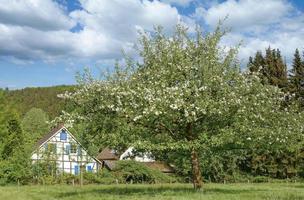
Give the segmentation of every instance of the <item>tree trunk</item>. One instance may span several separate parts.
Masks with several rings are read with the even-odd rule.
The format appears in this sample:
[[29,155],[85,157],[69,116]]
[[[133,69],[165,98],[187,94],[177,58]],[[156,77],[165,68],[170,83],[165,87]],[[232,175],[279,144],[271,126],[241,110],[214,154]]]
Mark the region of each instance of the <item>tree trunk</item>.
[[199,190],[201,189],[203,185],[203,181],[202,177],[201,172],[199,161],[198,154],[196,150],[192,150],[191,155],[192,170],[193,178],[193,183],[194,189]]

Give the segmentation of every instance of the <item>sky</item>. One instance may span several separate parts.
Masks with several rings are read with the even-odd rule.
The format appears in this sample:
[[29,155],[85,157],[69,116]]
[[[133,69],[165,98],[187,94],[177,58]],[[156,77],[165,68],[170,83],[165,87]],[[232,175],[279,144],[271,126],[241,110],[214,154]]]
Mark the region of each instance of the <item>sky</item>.
[[295,49],[304,50],[304,0],[0,0],[0,87],[4,88],[17,89],[28,87],[40,87],[67,84],[75,84],[75,74],[82,71],[86,67],[90,69],[95,76],[106,69],[111,69],[116,60],[122,60],[122,50],[129,55],[136,57],[134,46],[138,37],[138,31],[153,31],[154,25],[162,25],[168,34],[172,33],[175,24],[181,23],[188,27],[190,32],[195,30],[196,23],[200,25],[204,31],[212,31],[219,21],[227,16],[223,26],[232,30],[222,38],[221,45],[231,47],[241,43],[238,56],[241,63],[246,63],[249,56],[254,55],[257,50],[263,50],[269,46],[280,49],[289,66],[291,63]]

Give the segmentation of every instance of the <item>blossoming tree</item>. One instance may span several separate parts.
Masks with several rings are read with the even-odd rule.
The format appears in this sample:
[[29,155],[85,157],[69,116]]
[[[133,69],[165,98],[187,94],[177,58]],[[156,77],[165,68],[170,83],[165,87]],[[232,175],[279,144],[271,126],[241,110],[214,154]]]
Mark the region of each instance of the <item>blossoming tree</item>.
[[[218,28],[211,34],[204,34],[198,30],[193,34],[188,34],[184,27],[178,25],[174,34],[167,37],[159,27],[154,33],[142,33],[138,48],[141,58],[138,62],[126,57],[125,67],[116,67],[113,73],[101,80],[96,80],[86,77],[82,79],[79,90],[74,93],[62,95],[75,101],[78,106],[78,114],[89,123],[96,124],[96,133],[102,135],[103,139],[114,143],[128,141],[130,145],[150,151],[154,149],[161,150],[187,151],[192,164],[193,185],[197,190],[202,187],[202,178],[199,157],[200,151],[209,151],[210,147],[227,145],[234,148],[240,148],[258,142],[268,145],[269,140],[272,145],[282,144],[294,134],[302,131],[302,127],[297,120],[298,116],[288,117],[288,112],[291,116],[297,114],[283,110],[280,105],[283,97],[278,88],[261,84],[258,76],[240,72],[240,68],[235,58],[237,51],[233,47],[229,50],[221,48],[219,42],[224,33]],[[124,125],[123,131],[113,131]],[[107,129],[106,123],[112,123],[111,128]]]

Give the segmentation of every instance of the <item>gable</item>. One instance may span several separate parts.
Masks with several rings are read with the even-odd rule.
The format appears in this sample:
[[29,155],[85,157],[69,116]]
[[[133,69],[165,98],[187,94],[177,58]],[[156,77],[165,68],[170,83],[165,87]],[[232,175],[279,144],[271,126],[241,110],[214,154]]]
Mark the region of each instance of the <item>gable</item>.
[[53,136],[63,128],[64,128],[64,125],[62,124],[54,128],[42,138],[41,139],[37,141],[36,146],[37,147],[39,148],[51,138],[53,137],[51,136]]
[[[99,163],[101,162],[92,156],[90,155],[89,155],[85,148],[81,145],[78,141],[68,130],[64,125],[60,125],[52,130],[36,143],[36,149],[39,150],[40,150],[50,144],[62,143],[63,147],[65,143],[70,145],[69,149],[70,148],[74,148],[72,146],[72,144],[74,144],[78,147],[77,148],[75,151],[75,153],[79,151],[81,151],[81,155],[84,155],[89,157]],[[64,131],[65,135],[61,133],[63,133]]]

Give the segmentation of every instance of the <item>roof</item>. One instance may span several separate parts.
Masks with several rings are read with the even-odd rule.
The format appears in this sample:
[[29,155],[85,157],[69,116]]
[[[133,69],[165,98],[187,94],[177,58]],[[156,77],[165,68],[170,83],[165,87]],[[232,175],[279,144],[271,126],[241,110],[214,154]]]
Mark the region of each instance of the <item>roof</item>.
[[104,166],[111,171],[115,168],[117,160],[108,160],[104,161]]
[[36,147],[39,147],[44,143],[51,137],[55,134],[61,129],[65,126],[62,124],[60,124],[60,125],[54,128],[42,138],[36,143]]
[[143,164],[152,169],[155,169],[160,171],[164,173],[174,173],[174,171],[173,167],[172,167],[166,163],[161,161],[155,161],[153,162],[142,162]]
[[118,155],[112,150],[107,147],[105,148],[97,155],[97,159],[101,161],[108,160],[119,160],[119,155]]

